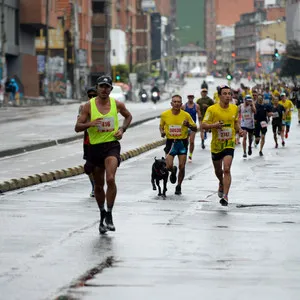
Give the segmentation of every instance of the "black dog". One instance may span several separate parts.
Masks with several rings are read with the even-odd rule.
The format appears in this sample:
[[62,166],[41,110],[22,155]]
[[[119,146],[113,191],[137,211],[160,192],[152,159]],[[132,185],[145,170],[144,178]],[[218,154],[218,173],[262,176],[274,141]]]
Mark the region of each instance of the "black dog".
[[[156,186],[157,185],[159,193],[158,192],[158,196],[162,196],[166,197],[167,185],[168,179],[168,175],[169,177],[168,171],[166,167],[166,162],[164,157],[163,157],[160,159],[156,159],[156,157],[155,156],[155,161],[152,166],[152,170],[151,181],[153,188],[153,190],[157,190]],[[163,193],[161,193],[161,189],[160,184],[159,185],[160,180],[163,180]]]

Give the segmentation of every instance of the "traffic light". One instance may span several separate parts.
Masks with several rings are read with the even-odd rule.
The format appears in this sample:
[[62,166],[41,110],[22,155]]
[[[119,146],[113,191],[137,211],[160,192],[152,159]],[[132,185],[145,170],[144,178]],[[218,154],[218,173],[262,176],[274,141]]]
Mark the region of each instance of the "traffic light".
[[231,74],[227,74],[226,79],[227,77],[227,80],[231,81],[233,77],[232,76]]
[[228,81],[231,81],[233,78],[233,76],[232,76],[230,71],[228,67],[227,69],[227,76],[226,77]]
[[213,64],[216,65],[217,64],[217,60],[213,60]]
[[274,50],[274,54],[272,55],[272,59],[273,61],[278,60],[280,55],[279,56],[278,50],[276,47]]
[[261,68],[262,67],[262,63],[260,62],[258,62],[257,65],[258,68]]
[[118,73],[116,76],[116,81],[120,81],[121,77]]
[[234,58],[236,57],[236,53],[234,52],[233,51],[231,55],[233,59]]

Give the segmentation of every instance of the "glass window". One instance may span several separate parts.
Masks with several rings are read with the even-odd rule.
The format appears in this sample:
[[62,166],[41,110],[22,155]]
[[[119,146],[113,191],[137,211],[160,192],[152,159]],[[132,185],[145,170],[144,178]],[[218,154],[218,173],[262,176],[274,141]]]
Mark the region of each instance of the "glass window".
[[92,7],[93,13],[99,13],[104,14],[105,10],[105,2],[101,1],[102,2],[98,1],[100,2],[93,1],[92,3]]

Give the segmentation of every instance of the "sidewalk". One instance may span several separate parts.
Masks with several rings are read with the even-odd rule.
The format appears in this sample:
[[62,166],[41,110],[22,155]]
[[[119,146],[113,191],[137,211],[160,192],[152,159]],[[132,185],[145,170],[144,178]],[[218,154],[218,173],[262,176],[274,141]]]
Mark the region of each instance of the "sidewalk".
[[[2,142],[0,146],[0,157],[14,155],[29,151],[35,150],[68,142],[81,138],[83,134],[76,134],[74,128],[78,111],[79,103],[74,104],[53,106],[31,107],[8,107],[0,110],[0,127]],[[144,103],[138,102],[127,102],[126,106],[133,116],[132,127],[146,121],[160,116],[161,112],[169,107],[169,93],[164,93],[160,102],[155,105],[151,102]],[[123,119],[121,116],[120,120],[121,124]]]

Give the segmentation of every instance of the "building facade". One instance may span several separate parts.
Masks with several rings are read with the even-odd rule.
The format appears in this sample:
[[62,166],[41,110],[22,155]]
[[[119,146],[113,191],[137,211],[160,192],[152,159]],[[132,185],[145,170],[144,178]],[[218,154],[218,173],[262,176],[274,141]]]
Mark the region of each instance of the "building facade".
[[[92,64],[91,53],[91,43],[92,39],[91,22],[91,0],[78,0],[74,1],[62,0],[56,0],[56,4],[57,24],[55,28],[49,30],[49,48],[48,52],[49,60],[48,80],[49,80],[48,86],[49,92],[55,95],[55,97],[62,98],[78,97],[90,83],[90,69]],[[46,51],[45,44],[46,34],[45,30],[37,30],[35,41],[37,56],[40,87],[39,94],[45,95],[45,60]]]
[[204,0],[189,0],[188,5],[187,5],[186,1],[176,1],[176,36],[178,39],[180,46],[185,46],[189,44],[194,44],[204,48],[205,40],[205,21]]
[[267,20],[270,21],[285,20],[286,16],[286,8],[281,6],[273,5],[268,5],[266,9],[267,13]]
[[234,26],[225,26],[217,25],[216,42],[216,59],[217,63],[214,70],[220,73],[222,73],[226,72],[226,69],[231,67],[232,64],[234,59],[233,60],[232,54],[235,50],[234,45]]
[[276,21],[266,21],[259,24],[259,38],[260,40],[268,38],[270,38],[274,40],[282,43],[285,44],[287,43],[286,32],[286,21],[283,21],[280,20]]
[[287,41],[296,40],[300,43],[300,0],[287,0],[286,3],[286,19]]
[[207,58],[206,53],[204,49],[198,46],[191,44],[177,49],[177,53],[180,58],[179,58],[178,62],[178,66],[177,66],[180,74],[195,72],[194,70],[197,70],[197,74],[200,75],[205,76],[207,72]]
[[[231,26],[237,22],[242,14],[254,11],[255,0],[205,0],[205,44],[206,50],[208,54],[208,69],[212,70],[213,66],[213,62],[216,58],[216,26],[219,25],[227,26]],[[224,7],[227,7],[225,12]]]
[[259,25],[266,20],[266,10],[260,10],[258,11],[241,15],[240,21],[235,24],[235,52],[236,56],[235,59],[236,65],[240,68],[247,70],[251,70],[255,68],[257,59],[256,54],[256,43],[259,39]]
[[[6,37],[6,42],[4,46],[4,50],[6,54],[6,67],[3,71],[1,67],[1,77],[5,80],[2,76],[14,77],[19,84],[21,96],[39,96],[39,85],[35,46],[35,42],[36,30],[46,27],[46,11],[44,8],[44,1],[24,0],[4,0],[4,22]],[[50,1],[49,6],[49,26],[56,27],[55,1]]]

